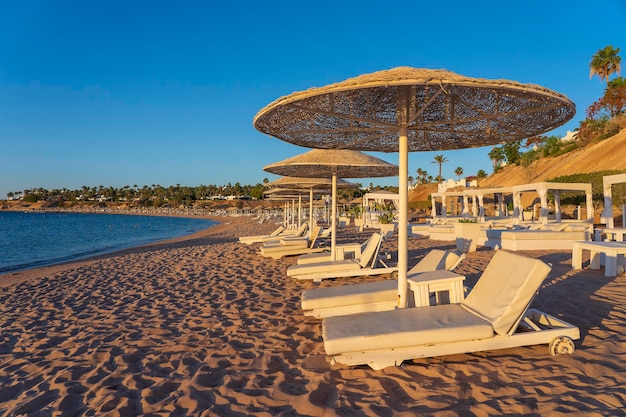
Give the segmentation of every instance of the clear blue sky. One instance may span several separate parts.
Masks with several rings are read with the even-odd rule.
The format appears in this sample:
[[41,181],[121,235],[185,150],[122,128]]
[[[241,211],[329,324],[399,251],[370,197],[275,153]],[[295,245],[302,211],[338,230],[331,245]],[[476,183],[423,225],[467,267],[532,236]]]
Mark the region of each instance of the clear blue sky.
[[[263,166],[308,151],[257,132],[251,122],[257,111],[280,96],[366,73],[405,65],[421,68],[444,68],[470,77],[501,78],[542,85],[566,95],[578,105],[574,120],[550,133],[561,136],[579,126],[587,107],[603,94],[604,84],[597,78],[589,80],[589,63],[594,52],[607,45],[619,47],[626,66],[626,0],[609,0],[596,3],[581,0],[469,1],[282,1],[30,1],[0,2],[0,199],[8,192],[36,187],[73,189],[88,186],[160,185],[253,184],[276,177],[261,170]],[[481,169],[491,172],[486,148],[450,152],[411,153],[409,164],[412,177],[419,166],[434,176],[438,166],[432,163],[435,154],[442,153],[450,161],[444,164],[443,177],[454,178],[453,170],[460,165],[469,176]],[[371,180],[376,184],[397,185],[397,177]],[[397,154],[374,153],[379,157],[397,164]],[[354,180],[369,185],[370,179]]]

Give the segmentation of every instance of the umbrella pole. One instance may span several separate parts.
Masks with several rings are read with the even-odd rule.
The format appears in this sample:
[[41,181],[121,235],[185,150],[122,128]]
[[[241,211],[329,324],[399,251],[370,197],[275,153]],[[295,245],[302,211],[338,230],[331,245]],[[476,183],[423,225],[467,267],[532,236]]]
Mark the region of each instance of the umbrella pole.
[[302,223],[302,196],[300,193],[298,197],[299,198],[298,207],[298,227],[301,227]]
[[405,126],[400,129],[399,144],[399,212],[398,237],[398,308],[407,308],[407,291],[408,285],[407,281],[408,259],[408,130]]
[[309,223],[312,227],[313,223],[313,188],[310,188],[310,195],[309,214]]
[[336,223],[336,214],[337,206],[336,202],[337,198],[337,170],[333,168],[332,183],[332,207],[331,218],[332,224],[331,235],[331,260],[334,261],[336,260],[336,232],[337,228]]

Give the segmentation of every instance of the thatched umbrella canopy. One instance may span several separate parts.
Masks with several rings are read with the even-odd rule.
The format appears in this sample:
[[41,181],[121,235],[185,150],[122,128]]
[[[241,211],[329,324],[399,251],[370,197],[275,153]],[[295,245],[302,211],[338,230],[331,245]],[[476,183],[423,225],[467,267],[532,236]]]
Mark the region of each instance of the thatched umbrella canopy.
[[331,230],[331,257],[335,259],[336,237],[336,220],[337,178],[361,178],[394,176],[398,175],[398,167],[380,159],[357,151],[347,150],[326,150],[314,149],[305,153],[264,167],[265,171],[280,175],[293,177],[332,178],[332,206],[331,211],[332,215]]
[[[319,188],[323,187],[329,190],[332,185],[332,181],[330,177],[326,178],[298,177],[291,177],[285,176],[272,181],[267,184],[268,187],[286,187],[294,189],[306,189]],[[357,184],[346,181],[342,179],[337,179],[337,188],[358,188]]]
[[313,148],[332,149],[351,149],[365,151],[398,152],[400,127],[406,127],[409,151],[429,151],[459,149],[492,145],[526,138],[543,133],[561,125],[575,115],[575,104],[563,95],[538,85],[518,83],[514,81],[471,78],[448,71],[400,67],[359,76],[320,88],[313,88],[281,97],[260,110],[254,118],[254,126],[260,131],[297,145]]
[[314,149],[307,152],[288,159],[265,166],[263,170],[276,174],[291,177],[330,178],[334,175],[338,178],[364,178],[394,176],[398,175],[398,166],[389,163],[376,157],[353,150],[332,150]]
[[406,305],[408,254],[407,248],[408,190],[408,152],[458,149],[491,145],[531,137],[548,131],[572,119],[576,107],[566,96],[540,86],[512,81],[471,78],[448,71],[400,67],[356,77],[334,84],[291,94],[278,99],[259,111],[253,121],[255,127],[260,131],[288,142],[307,147],[327,149],[351,149],[368,151],[399,152],[399,164],[400,222],[398,247],[399,308]]

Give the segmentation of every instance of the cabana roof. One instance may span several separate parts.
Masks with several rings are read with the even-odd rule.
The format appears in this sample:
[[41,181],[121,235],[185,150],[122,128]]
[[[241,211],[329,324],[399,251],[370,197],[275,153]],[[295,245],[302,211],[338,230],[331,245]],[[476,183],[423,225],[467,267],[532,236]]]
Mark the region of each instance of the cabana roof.
[[548,182],[536,182],[538,183],[533,183],[514,186],[512,188],[513,192],[535,191],[544,190],[576,191],[587,192],[591,192],[592,188],[590,183],[570,183]]

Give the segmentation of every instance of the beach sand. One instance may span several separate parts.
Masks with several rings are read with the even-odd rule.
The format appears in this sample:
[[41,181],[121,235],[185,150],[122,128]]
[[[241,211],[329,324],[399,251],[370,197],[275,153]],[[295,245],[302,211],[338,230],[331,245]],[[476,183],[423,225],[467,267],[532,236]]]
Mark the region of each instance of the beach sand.
[[[188,237],[132,249],[84,261],[0,276],[0,416],[247,416],[358,416],[625,415],[626,391],[626,277],[606,278],[601,271],[571,270],[571,251],[527,251],[522,253],[554,264],[533,306],[580,327],[582,335],[574,355],[551,357],[545,345],[405,361],[401,366],[375,371],[366,366],[328,365],[321,337],[321,320],[303,316],[298,302],[302,289],[376,280],[384,277],[331,280],[316,284],[286,278],[286,268],[297,261],[294,257],[276,261],[256,255],[257,247],[239,244],[236,237],[272,231],[276,225],[260,225],[244,218],[227,218],[218,226]],[[483,249],[468,255],[455,271],[466,276],[470,286],[479,276],[495,252]],[[434,247],[453,249],[453,243],[409,237],[409,267]],[[339,238],[363,240],[370,234],[352,231]],[[395,240],[384,241],[383,250],[395,250]]]

